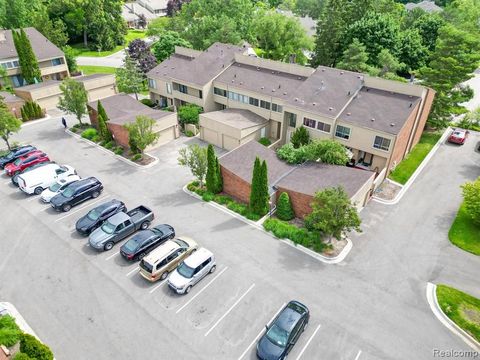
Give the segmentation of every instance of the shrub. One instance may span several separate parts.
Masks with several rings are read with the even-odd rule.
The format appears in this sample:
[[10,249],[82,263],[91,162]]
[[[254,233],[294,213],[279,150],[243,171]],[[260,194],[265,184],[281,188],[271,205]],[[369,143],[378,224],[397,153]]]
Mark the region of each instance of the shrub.
[[308,131],[305,127],[301,126],[294,131],[291,137],[291,142],[294,148],[296,149],[301,147],[310,143],[310,135]]
[[113,150],[116,155],[122,155],[124,151],[124,149],[120,146],[117,147],[113,149],[115,150]]
[[20,352],[16,353],[12,360],[35,360],[33,359],[26,354],[24,353],[23,353]]
[[19,341],[21,337],[22,332],[16,323],[14,318],[8,314],[4,316],[0,317],[0,343],[8,347],[15,345]]
[[132,161],[138,161],[142,159],[142,154],[134,154],[131,158]]
[[348,162],[349,159],[347,155],[346,148],[341,144],[333,140],[325,139],[327,140],[320,140],[314,141],[306,145],[296,148],[291,144],[286,144],[277,150],[277,156],[288,163],[293,164],[298,164],[309,160],[314,161],[320,160],[321,162],[329,164],[344,165]]
[[98,136],[98,133],[96,129],[92,128],[88,128],[82,132],[81,137],[92,141],[93,137]]
[[92,141],[96,143],[102,142],[101,141],[101,137],[98,135],[96,135],[92,137],[91,141]]
[[214,200],[215,195],[213,193],[206,191],[208,192],[205,192],[202,196],[202,200],[208,202]]
[[289,220],[293,219],[295,215],[290,201],[288,193],[284,192],[282,192],[278,200],[277,205],[276,215],[279,219],[288,221]]
[[41,108],[39,104],[33,101],[28,101],[22,106],[21,110],[21,114],[23,122],[44,117],[44,112]]
[[263,137],[258,140],[259,143],[265,146],[267,146],[271,145],[271,143],[270,139],[266,137]]
[[307,159],[307,155],[306,148],[307,147],[303,146],[297,149],[294,148],[293,144],[289,143],[284,145],[277,150],[277,155],[280,159],[285,161],[290,164],[299,164],[305,162]]
[[234,200],[230,197],[225,195],[215,195],[214,200],[216,202],[219,204],[224,205],[228,204]]
[[194,181],[193,181],[189,184],[193,184],[192,185],[197,187],[201,184],[198,183],[200,182],[196,180]]
[[480,226],[480,177],[473,182],[468,182],[461,186],[462,188],[462,192],[464,199],[465,208],[467,213],[476,224]]
[[187,130],[186,132],[185,130],[185,135],[188,137],[193,137],[194,135],[194,134],[191,130]]
[[183,128],[184,124],[198,124],[199,120],[199,114],[203,112],[202,108],[196,105],[192,104],[188,104],[186,105],[180,106],[178,110],[178,118],[179,122],[182,126]]
[[145,105],[150,107],[154,107],[155,105],[155,103],[151,100],[147,98],[145,99],[140,100],[141,103]]
[[112,149],[115,147],[115,142],[113,141],[109,141],[102,145],[104,147],[107,149],[111,150]]
[[28,356],[37,360],[53,360],[53,354],[49,347],[43,344],[33,336],[28,334],[22,334],[20,342],[20,351],[28,355]]

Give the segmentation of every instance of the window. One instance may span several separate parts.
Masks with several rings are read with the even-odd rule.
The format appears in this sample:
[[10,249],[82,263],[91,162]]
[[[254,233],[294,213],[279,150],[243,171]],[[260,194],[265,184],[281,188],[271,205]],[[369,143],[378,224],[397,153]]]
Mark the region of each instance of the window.
[[188,91],[187,86],[181,84],[177,85],[179,86],[179,92],[186,94],[188,94]]
[[153,79],[148,78],[148,86],[151,88],[155,89],[157,88],[156,83],[157,82]]
[[281,113],[283,110],[282,106],[274,103],[272,103],[272,111],[279,112]]
[[296,127],[296,121],[297,115],[293,113],[287,112],[285,112],[285,118],[290,127]]
[[227,92],[226,90],[214,87],[214,94],[225,97],[227,96]]
[[8,61],[1,63],[1,66],[5,68],[5,69],[9,69],[16,68],[20,67],[19,62],[18,60],[10,60],[12,61]]
[[335,136],[341,138],[348,140],[350,137],[350,128],[341,125],[337,125],[336,127],[336,131]]
[[376,136],[374,142],[373,147],[379,149],[386,151],[388,151],[390,146],[391,140],[389,139],[378,136]]
[[249,99],[249,104],[255,106],[257,106],[258,108],[259,104],[259,100],[255,98],[251,97]]
[[203,94],[202,90],[199,90],[199,98],[202,99],[203,98]]
[[270,110],[270,102],[269,102],[262,100],[260,102],[260,107],[265,109]]
[[57,66],[62,64],[62,59],[60,58],[55,58],[57,59],[53,59],[51,60],[52,66]]
[[168,95],[169,94],[173,93],[172,92],[172,87],[170,83],[167,83],[166,86]]
[[317,124],[317,129],[324,132],[330,133],[331,127],[331,125],[318,121]]
[[312,119],[306,118],[304,118],[304,120],[303,124],[308,127],[313,128],[317,127],[316,126],[316,121]]

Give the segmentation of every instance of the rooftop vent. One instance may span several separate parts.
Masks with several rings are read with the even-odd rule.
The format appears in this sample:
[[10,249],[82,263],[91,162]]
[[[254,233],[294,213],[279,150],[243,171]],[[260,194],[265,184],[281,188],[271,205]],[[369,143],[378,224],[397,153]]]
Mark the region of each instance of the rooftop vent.
[[299,99],[297,98],[294,99],[297,103]]
[[300,80],[303,78],[299,77],[296,79]]
[[329,107],[329,111],[332,111],[333,109],[333,107]]
[[241,80],[240,85],[243,85],[243,82]]
[[409,107],[410,109],[413,105],[413,103],[410,103]]
[[233,84],[235,80],[233,79],[231,81]]
[[314,102],[311,104],[314,106],[317,104]]
[[283,92],[283,95],[287,95],[287,92]]
[[222,64],[222,68],[226,67],[225,66],[225,64]]
[[351,113],[349,112],[346,113],[347,116],[351,116]]
[[320,70],[323,72],[325,72],[325,69],[323,68]]
[[270,72],[273,74],[275,74],[275,71]]
[[172,70],[176,68],[174,67],[171,68]]
[[340,74],[343,75],[344,73],[344,71],[340,71]]
[[281,84],[279,84],[278,87],[279,90],[281,88]]
[[369,92],[370,89],[368,88],[366,88],[366,92]]
[[262,91],[264,88],[264,86],[261,86]]
[[260,71],[260,69],[261,68],[257,67],[257,71]]
[[275,92],[275,89],[272,89],[272,92]]
[[348,91],[348,96],[352,95],[351,94],[351,91]]
[[375,120],[375,118],[371,118],[371,121],[374,122]]
[[363,77],[360,75],[358,75],[357,78],[360,79]]
[[234,74],[234,78],[238,77],[236,76],[238,75]]
[[395,126],[395,123],[391,123],[390,125],[391,127]]

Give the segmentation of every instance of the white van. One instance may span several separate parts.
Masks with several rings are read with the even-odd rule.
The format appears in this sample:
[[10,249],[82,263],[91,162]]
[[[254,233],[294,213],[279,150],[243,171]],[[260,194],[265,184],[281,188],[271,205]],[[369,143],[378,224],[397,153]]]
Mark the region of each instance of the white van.
[[28,194],[33,194],[40,195],[44,189],[48,188],[59,180],[64,179],[69,176],[77,173],[73,167],[67,165],[49,164],[23,174],[18,177],[19,188],[24,192]]

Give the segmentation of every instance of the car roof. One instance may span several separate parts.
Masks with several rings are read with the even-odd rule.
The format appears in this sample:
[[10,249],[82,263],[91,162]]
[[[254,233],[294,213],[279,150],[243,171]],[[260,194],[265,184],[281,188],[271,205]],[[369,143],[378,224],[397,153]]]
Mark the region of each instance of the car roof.
[[209,258],[213,256],[213,253],[205,248],[200,248],[195,252],[187,258],[186,257],[185,262],[188,266],[192,267],[196,267]]
[[94,208],[96,210],[100,212],[101,212],[110,207],[114,205],[115,204],[119,204],[122,202],[116,199],[111,199],[113,200],[110,200],[101,204]]
[[148,255],[142,260],[152,265],[153,265],[157,262],[162,259],[167,255],[180,247],[177,243],[171,240],[167,240],[167,241],[155,249]]
[[112,224],[113,225],[117,225],[122,223],[131,218],[126,214],[123,212],[119,212],[109,218],[108,217],[108,222]]
[[71,187],[74,188],[76,188],[85,185],[98,182],[98,180],[97,179],[93,177],[89,177],[89,178],[82,179],[78,181],[71,184]]
[[287,305],[281,313],[280,313],[275,322],[275,324],[281,328],[286,330],[289,332],[293,329],[298,322],[298,321],[302,316],[302,314],[293,309]]
[[150,229],[145,229],[147,230],[142,230],[140,231],[131,238],[130,240],[136,241],[137,242],[142,241],[149,238],[153,235],[154,235],[153,231]]
[[63,179],[60,179],[58,182],[62,185],[66,184],[67,183],[71,183],[80,180],[80,177],[77,175],[70,175]]

